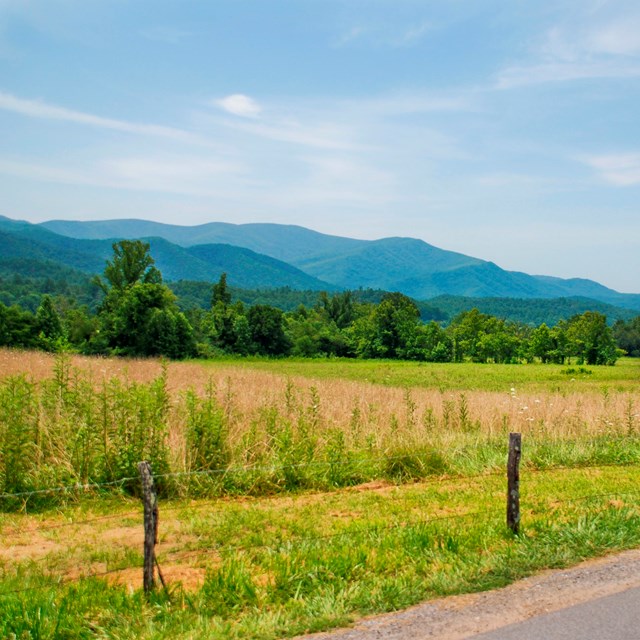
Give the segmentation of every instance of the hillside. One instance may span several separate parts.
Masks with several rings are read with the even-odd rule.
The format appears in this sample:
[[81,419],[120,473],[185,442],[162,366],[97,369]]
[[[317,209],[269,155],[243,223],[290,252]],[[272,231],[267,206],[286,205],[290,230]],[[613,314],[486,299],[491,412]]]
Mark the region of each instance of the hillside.
[[263,224],[259,223],[238,225],[229,223],[215,222],[192,226],[174,225],[133,219],[90,221],[85,222],[56,220],[45,222],[38,225],[59,234],[80,239],[113,239],[155,237],[163,238],[185,247],[207,244],[227,244],[248,249],[295,265],[313,255],[336,255],[363,245],[366,241],[345,238],[319,233],[296,225]]
[[640,294],[622,294],[587,279],[566,279],[507,271],[491,262],[438,248],[418,239],[408,238],[386,238],[370,241],[327,235],[297,226],[270,224],[235,224],[215,222],[194,226],[171,225],[141,220],[130,219],[92,222],[53,221],[42,223],[42,227],[70,236],[87,239],[128,238],[155,236],[167,239],[186,248],[207,243],[223,243],[248,249],[288,263],[308,274],[337,288],[349,289],[368,288],[400,291],[417,299],[427,299],[442,295],[470,297],[546,298],[569,297],[585,297],[629,309],[640,310]]
[[462,312],[475,308],[483,313],[507,320],[527,324],[531,326],[538,326],[544,323],[550,326],[554,326],[560,321],[582,314],[586,311],[595,311],[607,316],[610,324],[619,319],[629,320],[637,316],[638,312],[601,302],[588,298],[577,297],[571,298],[566,297],[543,299],[461,297],[452,296],[439,296],[429,300],[430,304],[439,309],[449,321]]
[[[267,287],[286,287],[316,290],[334,290],[333,286],[271,257],[258,254],[250,250],[223,244],[183,247],[162,238],[141,237],[151,245],[151,253],[166,280],[201,280],[211,282],[217,280],[222,272],[227,272],[229,284],[246,288]],[[0,243],[2,247],[2,258],[28,258],[35,261],[51,261],[90,274],[101,273],[107,260],[111,258],[113,240],[99,239],[78,239],[57,234],[41,226],[0,218]]]

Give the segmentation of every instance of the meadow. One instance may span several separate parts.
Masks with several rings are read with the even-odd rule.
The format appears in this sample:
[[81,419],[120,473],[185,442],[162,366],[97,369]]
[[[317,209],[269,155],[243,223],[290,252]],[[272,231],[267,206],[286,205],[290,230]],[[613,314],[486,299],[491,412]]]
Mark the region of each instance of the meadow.
[[[613,367],[441,364],[359,361],[237,360],[171,363],[0,351],[0,383],[0,637],[139,637],[278,638],[346,623],[362,615],[400,608],[427,598],[499,586],[538,570],[640,544],[640,497],[637,489],[640,460],[640,362],[626,358]],[[150,459],[161,495],[159,560],[169,588],[156,590],[149,603],[141,592],[142,525],[136,464],[142,459]],[[504,524],[508,433],[523,433],[522,486],[523,527],[517,537]]]

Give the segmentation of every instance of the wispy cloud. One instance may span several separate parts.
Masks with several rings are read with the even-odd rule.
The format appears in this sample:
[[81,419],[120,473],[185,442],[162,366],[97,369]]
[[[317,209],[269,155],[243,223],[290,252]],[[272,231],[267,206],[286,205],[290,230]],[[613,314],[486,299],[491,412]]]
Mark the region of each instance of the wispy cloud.
[[143,37],[149,40],[162,43],[173,45],[179,44],[191,36],[191,32],[173,27],[163,26],[154,26],[143,30],[140,32]]
[[640,54],[640,15],[626,17],[624,20],[617,20],[593,30],[588,36],[587,44],[590,49],[595,52],[614,55],[634,56]]
[[233,182],[239,183],[243,180],[244,169],[239,163],[230,163],[199,156],[128,156],[100,158],[97,162],[64,166],[44,164],[37,162],[0,158],[0,174],[33,180],[62,184],[90,186],[195,196],[214,196]]
[[[271,102],[259,118],[214,118],[204,113],[200,116],[217,127],[240,132],[257,138],[322,150],[334,150],[372,152],[381,150],[379,140],[390,130],[404,129],[403,116],[428,116],[435,113],[449,113],[476,109],[472,97],[460,94],[434,94],[427,92],[403,92],[376,97],[353,99],[346,98],[301,100],[287,99]],[[210,104],[219,107],[219,100],[211,100]]]
[[356,148],[356,144],[352,141],[353,131],[348,127],[329,122],[311,124],[289,119],[267,123],[226,122],[226,127],[262,138],[285,143],[289,143],[300,146],[321,149],[338,149],[347,150]]
[[396,24],[392,22],[378,23],[364,23],[350,26],[342,31],[333,42],[333,46],[338,48],[343,47],[359,42],[370,44],[377,47],[385,47],[396,48],[411,47],[419,43],[435,27],[428,21],[417,21],[408,23]]
[[159,125],[132,122],[104,117],[49,104],[39,100],[23,99],[7,93],[0,92],[0,109],[16,113],[28,117],[69,122],[106,129],[141,135],[172,139],[173,140],[200,144],[204,142],[197,136],[185,130]]
[[603,61],[601,62],[562,62],[508,67],[500,72],[496,79],[495,87],[499,89],[509,89],[531,85],[593,79],[600,79],[629,78],[640,77],[640,63],[622,64]]
[[450,113],[477,110],[477,105],[471,93],[467,92],[433,93],[426,91],[416,91],[412,92],[395,92],[388,95],[357,100],[343,100],[340,105],[340,109],[348,108],[354,112],[358,111],[366,115],[381,117],[387,116],[394,117],[415,114]]
[[394,174],[360,160],[338,156],[311,156],[302,159],[308,170],[307,176],[300,184],[290,186],[285,193],[285,198],[289,204],[315,206],[319,203],[339,203],[343,206],[364,205],[371,207],[383,206],[392,200],[396,181]]
[[602,3],[593,11],[571,16],[563,21],[548,28],[531,48],[527,57],[520,62],[506,66],[495,77],[495,87],[501,89],[508,89],[531,85],[591,79],[614,79],[640,77],[640,12],[636,9],[625,8],[614,15],[610,15],[610,3]]
[[233,94],[220,99],[214,100],[213,104],[219,107],[230,114],[246,118],[255,118],[259,116],[262,110],[261,106],[252,98],[243,94]]
[[612,154],[598,155],[583,157],[582,161],[589,166],[598,171],[603,180],[615,186],[626,187],[631,186],[640,185],[640,153],[621,153],[619,154]]
[[409,26],[405,31],[400,33],[396,41],[397,46],[410,46],[423,38],[428,33],[433,30],[433,25],[429,22],[426,21],[421,23]]

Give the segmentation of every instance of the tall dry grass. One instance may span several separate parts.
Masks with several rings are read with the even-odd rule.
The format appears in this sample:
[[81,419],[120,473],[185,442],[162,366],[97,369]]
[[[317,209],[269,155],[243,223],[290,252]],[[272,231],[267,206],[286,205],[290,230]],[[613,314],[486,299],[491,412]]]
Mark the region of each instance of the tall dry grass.
[[[264,407],[276,407],[286,414],[311,403],[314,389],[319,397],[320,425],[324,428],[344,428],[353,423],[355,414],[364,435],[384,436],[395,423],[401,429],[428,429],[431,424],[455,428],[471,426],[490,435],[508,428],[525,433],[541,433],[559,438],[569,438],[606,433],[628,433],[640,426],[640,394],[610,391],[606,387],[597,392],[551,393],[523,393],[512,387],[500,392],[474,391],[444,391],[433,389],[393,387],[343,380],[311,379],[299,376],[291,377],[223,363],[219,365],[172,362],[167,364],[167,389],[175,407],[180,404],[182,394],[190,389],[202,396],[210,384],[215,388],[217,400],[229,410],[236,436],[244,433]],[[95,385],[116,378],[123,381],[149,383],[162,374],[162,361],[151,359],[121,359],[78,356],[70,356],[70,365]],[[0,349],[0,377],[23,374],[35,382],[52,378],[57,356],[40,352],[24,352]],[[179,411],[172,422],[171,432],[179,436],[181,430]]]
[[[513,387],[500,392],[399,388],[361,382],[291,377],[231,364],[165,363],[155,360],[122,360],[1,350],[0,359],[1,384],[5,386],[17,376],[29,383],[31,403],[16,411],[4,410],[0,417],[0,437],[5,449],[15,451],[14,458],[0,454],[0,480],[6,489],[38,487],[55,480],[105,481],[132,475],[138,456],[156,456],[156,468],[175,474],[201,472],[196,481],[175,481],[166,490],[193,491],[269,491],[321,485],[351,484],[381,476],[403,480],[441,473],[478,473],[502,466],[507,432],[518,431],[524,435],[528,463],[542,466],[635,460],[640,454],[640,445],[636,440],[640,407],[637,396],[628,392],[593,391],[584,393],[521,393]],[[23,455],[31,455],[38,469],[24,465],[25,479],[16,485],[6,477],[8,461],[19,469]],[[17,415],[27,426],[11,430]],[[25,433],[33,431],[33,442],[25,440]],[[255,470],[232,475],[239,468]]]

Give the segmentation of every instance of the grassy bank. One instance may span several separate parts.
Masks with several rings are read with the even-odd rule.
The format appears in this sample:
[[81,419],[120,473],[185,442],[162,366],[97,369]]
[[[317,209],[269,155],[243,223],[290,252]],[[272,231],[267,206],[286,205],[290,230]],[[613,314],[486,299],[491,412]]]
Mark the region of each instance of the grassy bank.
[[89,501],[61,512],[33,515],[6,514],[0,517],[3,545],[0,593],[0,636],[14,637],[213,638],[276,638],[343,624],[362,615],[401,608],[428,598],[498,587],[541,568],[565,566],[585,558],[640,545],[640,499],[637,488],[638,467],[527,472],[522,479],[523,532],[516,538],[504,528],[504,479],[498,475],[395,486],[381,482],[338,491],[235,500],[170,501],[161,503],[159,561],[169,586],[169,594],[159,590],[148,604],[140,594],[142,533],[140,506],[129,498]]

